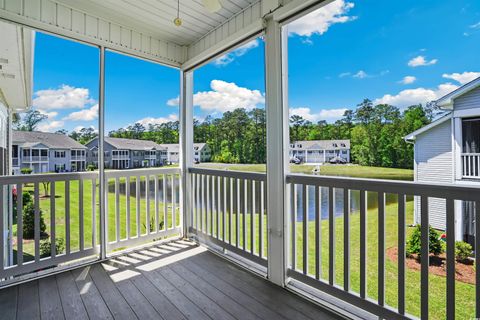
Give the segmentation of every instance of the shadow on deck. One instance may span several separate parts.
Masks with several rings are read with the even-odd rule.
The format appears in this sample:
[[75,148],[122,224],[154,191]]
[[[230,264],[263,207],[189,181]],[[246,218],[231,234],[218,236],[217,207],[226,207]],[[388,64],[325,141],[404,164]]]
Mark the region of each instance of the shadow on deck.
[[336,316],[305,300],[250,273],[191,242],[177,241],[170,243],[143,248],[110,259],[106,262],[95,264],[0,290],[0,319],[6,319],[185,319],[336,319]]

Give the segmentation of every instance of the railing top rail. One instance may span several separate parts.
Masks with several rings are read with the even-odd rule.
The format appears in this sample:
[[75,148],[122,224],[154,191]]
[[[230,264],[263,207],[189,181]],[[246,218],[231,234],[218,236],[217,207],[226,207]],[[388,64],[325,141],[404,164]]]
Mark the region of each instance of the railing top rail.
[[191,173],[209,175],[215,176],[226,177],[231,178],[246,179],[261,181],[266,181],[266,174],[264,173],[251,172],[239,171],[230,171],[214,169],[196,168],[190,168],[187,170]]
[[105,171],[105,174],[106,178],[112,178],[130,176],[140,176],[153,175],[151,176],[162,174],[179,174],[180,172],[180,168],[160,168],[155,168],[137,169],[109,170]]
[[92,179],[98,178],[98,173],[94,172],[76,172],[72,173],[52,173],[36,174],[24,175],[2,176],[0,178],[0,184],[11,184],[28,183],[54,181],[67,181],[71,180]]
[[362,190],[397,194],[416,195],[443,198],[452,198],[458,200],[475,201],[480,198],[480,187],[476,185],[442,184],[416,182],[412,181],[381,180],[377,179],[352,178],[348,177],[319,176],[303,174],[287,175],[287,183],[303,184],[317,186],[341,188],[346,188],[352,190]]
[[480,156],[480,153],[464,152],[460,154],[463,156]]

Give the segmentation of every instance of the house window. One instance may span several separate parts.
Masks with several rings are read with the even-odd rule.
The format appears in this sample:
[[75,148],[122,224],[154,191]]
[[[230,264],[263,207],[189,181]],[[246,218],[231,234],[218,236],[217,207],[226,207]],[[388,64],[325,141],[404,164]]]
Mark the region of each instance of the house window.
[[54,168],[55,172],[64,172],[65,170],[65,164],[55,164]]
[[66,156],[66,152],[64,151],[55,151],[54,153],[54,157],[57,158],[65,158]]
[[464,153],[480,153],[480,118],[473,118],[469,119],[462,119],[462,133],[463,139],[462,148]]

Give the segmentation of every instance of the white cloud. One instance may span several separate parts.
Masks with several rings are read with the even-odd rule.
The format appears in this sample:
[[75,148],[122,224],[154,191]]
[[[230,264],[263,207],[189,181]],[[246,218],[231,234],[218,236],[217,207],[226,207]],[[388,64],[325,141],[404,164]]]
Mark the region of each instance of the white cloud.
[[408,63],[408,66],[412,67],[427,66],[436,64],[438,61],[438,59],[433,59],[428,61],[424,56],[419,55],[419,56],[416,57],[411,59]]
[[38,111],[42,114],[46,116],[50,119],[55,118],[58,114],[59,113],[55,111],[51,111],[49,112],[41,109],[37,109],[37,111]]
[[443,74],[442,77],[447,79],[451,79],[456,81],[463,85],[479,77],[480,77],[480,72],[465,72],[461,73]]
[[238,57],[242,56],[248,52],[250,50],[259,46],[259,40],[255,39],[241,46],[229,53],[223,55],[218,58],[214,61],[214,64],[218,66],[224,66],[234,61],[235,58]]
[[98,118],[98,104],[94,104],[91,108],[78,111],[70,113],[69,115],[63,118],[63,120],[82,121],[91,121],[97,118]]
[[[232,111],[238,108],[243,108],[250,110],[265,103],[265,96],[258,90],[253,90],[239,86],[234,83],[231,83],[220,80],[212,80],[210,85],[212,90],[210,91],[198,92],[194,94],[193,100],[194,106],[199,106],[202,110],[210,112],[221,112]],[[167,101],[167,105],[172,106],[178,106],[179,98],[171,99]]]
[[340,76],[338,77],[343,78],[351,75],[351,73],[349,72],[344,72],[338,75]]
[[375,100],[374,101],[375,104],[388,104],[396,106],[401,108],[421,103],[425,103],[436,100],[442,97],[452,91],[458,88],[458,86],[451,83],[444,83],[433,89],[420,88],[410,89],[404,90],[395,95],[387,94],[382,97]]
[[300,116],[305,119],[314,123],[315,123],[321,120],[325,120],[331,122],[342,118],[344,114],[347,109],[346,108],[332,109],[323,109],[316,113],[312,113],[311,109],[307,107],[299,107],[297,108],[290,108],[290,115],[296,115]]
[[56,121],[49,121],[41,123],[36,129],[38,131],[47,132],[51,132],[55,131],[60,128],[64,126],[64,122],[62,121],[58,121],[54,120]]
[[296,35],[309,37],[315,34],[321,35],[328,31],[331,25],[339,23],[344,23],[355,20],[356,16],[347,16],[348,12],[354,7],[354,3],[346,2],[343,0],[337,0],[339,1],[334,1],[319,9],[312,12],[288,25],[288,30],[289,34],[296,34]]
[[157,118],[149,117],[144,118],[137,121],[135,121],[135,123],[139,123],[146,127],[151,124],[154,125],[161,124],[173,121],[177,121],[178,119],[178,115],[176,114],[171,114],[166,117],[161,117]]
[[365,71],[362,70],[358,71],[355,75],[354,73],[353,78],[363,79],[369,77],[369,76]]
[[400,83],[405,84],[405,85],[414,83],[417,79],[415,76],[405,76],[400,82]]
[[478,22],[474,24],[469,26],[471,29],[480,29],[480,22]]
[[71,109],[75,108],[80,109],[84,108],[87,105],[91,104],[95,102],[95,100],[91,98],[89,93],[89,89],[83,88],[77,88],[66,85],[63,85],[56,89],[52,89],[40,90],[35,93],[35,97],[33,100],[33,104],[36,108],[44,110],[67,109]]

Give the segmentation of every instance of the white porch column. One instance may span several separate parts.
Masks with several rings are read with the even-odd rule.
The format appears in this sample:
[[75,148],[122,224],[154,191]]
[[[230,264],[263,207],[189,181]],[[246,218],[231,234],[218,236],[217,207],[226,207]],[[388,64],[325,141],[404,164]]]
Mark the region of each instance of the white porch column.
[[269,242],[268,251],[268,279],[276,284],[283,286],[285,281],[287,258],[286,260],[287,239],[286,216],[287,212],[286,187],[286,175],[289,169],[288,160],[289,132],[289,115],[287,99],[287,42],[286,30],[282,31],[280,24],[269,17],[266,22],[265,45],[266,80],[266,104],[267,126],[267,187],[268,235]]
[[106,204],[105,193],[106,187],[104,161],[104,139],[105,95],[105,48],[100,46],[100,51],[99,68],[100,72],[99,83],[99,108],[98,127],[99,125],[98,133],[99,137],[98,142],[98,151],[99,187],[99,199],[100,221],[100,257],[102,260],[106,258],[107,242],[107,233]]
[[190,179],[188,170],[193,164],[193,96],[193,71],[186,72],[182,71],[180,73],[180,126],[180,158],[181,178],[180,199],[181,221],[183,229],[183,236],[188,236],[189,228],[191,224],[191,201],[192,203]]

